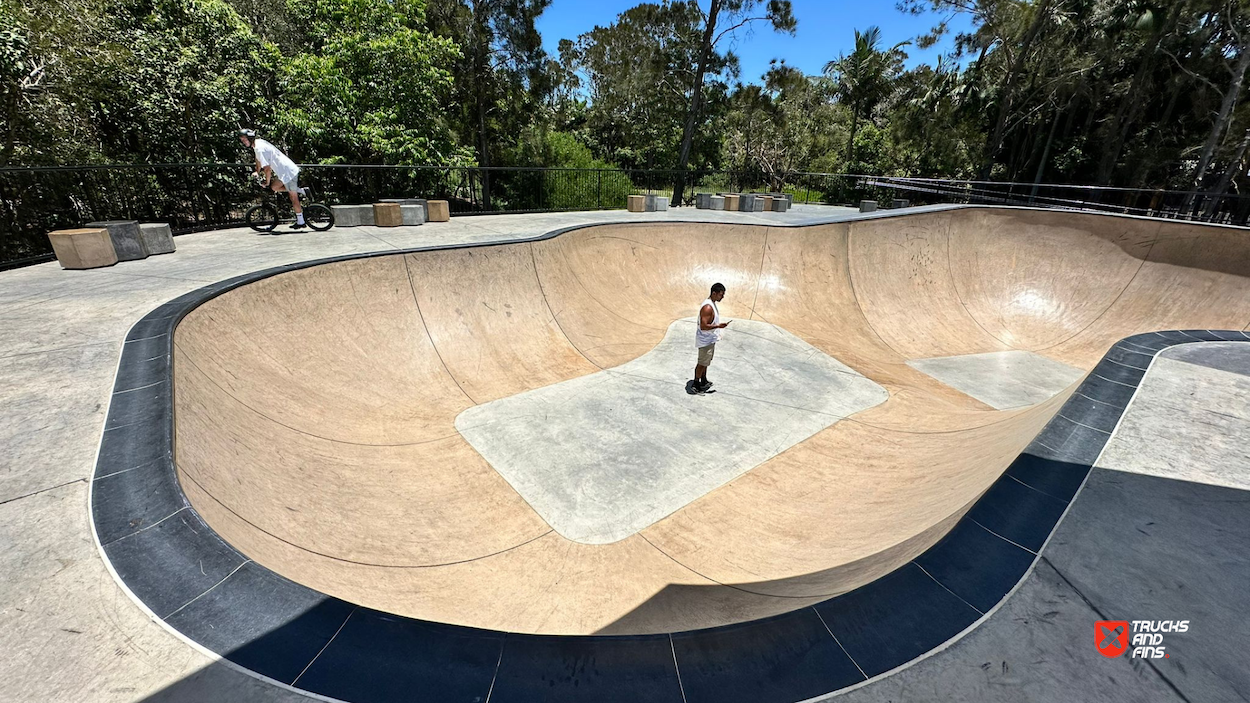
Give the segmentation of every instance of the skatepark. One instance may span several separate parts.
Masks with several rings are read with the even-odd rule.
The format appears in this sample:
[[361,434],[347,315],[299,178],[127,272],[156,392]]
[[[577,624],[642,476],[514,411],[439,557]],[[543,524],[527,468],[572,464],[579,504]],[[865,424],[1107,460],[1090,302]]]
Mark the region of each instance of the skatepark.
[[[184,700],[393,700],[417,689],[434,700],[806,700],[833,694],[873,701],[955,695],[967,700],[1071,698],[1111,682],[1125,699],[1238,700],[1237,653],[1207,635],[1244,642],[1246,499],[1250,250],[1240,228],[1023,208],[933,207],[863,216],[846,209],[802,205],[787,213],[743,215],[693,210],[457,218],[436,228],[353,229],[275,238],[240,230],[180,236],[176,257],[78,273],[47,264],[0,274],[10,386],[21,400],[6,429],[17,458],[3,512],[15,642],[5,675],[21,698]],[[1105,659],[1088,641],[1094,620],[1191,620],[1191,634],[1169,636],[1169,660]],[[694,360],[692,317],[713,282],[729,289],[720,313],[731,322],[709,372],[716,394],[684,393]],[[76,662],[72,677],[46,677],[52,658]]]

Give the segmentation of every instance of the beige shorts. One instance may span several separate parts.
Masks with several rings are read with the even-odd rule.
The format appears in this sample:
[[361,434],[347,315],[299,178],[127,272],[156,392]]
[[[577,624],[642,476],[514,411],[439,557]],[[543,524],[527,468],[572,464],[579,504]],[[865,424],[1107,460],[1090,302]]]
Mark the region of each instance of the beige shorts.
[[710,345],[698,348],[698,360],[697,364],[701,366],[709,366],[713,360],[715,344]]

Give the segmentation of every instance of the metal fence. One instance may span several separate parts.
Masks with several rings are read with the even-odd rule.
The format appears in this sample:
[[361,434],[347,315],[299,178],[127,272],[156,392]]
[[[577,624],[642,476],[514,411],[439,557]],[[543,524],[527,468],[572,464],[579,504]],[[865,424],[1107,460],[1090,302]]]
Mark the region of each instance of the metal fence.
[[[0,168],[0,270],[52,259],[47,233],[97,220],[124,219],[170,223],[175,234],[239,226],[247,209],[267,195],[249,180],[251,164],[161,164],[135,165]],[[458,168],[364,165],[304,165],[300,183],[311,187],[315,198],[331,204],[364,203],[395,197],[445,198],[457,215],[613,209],[624,208],[627,195],[639,193],[670,194],[678,171],[653,170],[475,167]],[[1072,208],[1245,225],[1250,214],[1250,197],[1191,192],[1045,184],[1023,184],[819,173],[794,173],[780,179],[745,171],[690,171],[685,201],[675,206],[692,204],[695,192],[790,192],[798,203],[852,205],[869,198],[887,206],[895,199],[907,199],[911,204],[982,203]]]

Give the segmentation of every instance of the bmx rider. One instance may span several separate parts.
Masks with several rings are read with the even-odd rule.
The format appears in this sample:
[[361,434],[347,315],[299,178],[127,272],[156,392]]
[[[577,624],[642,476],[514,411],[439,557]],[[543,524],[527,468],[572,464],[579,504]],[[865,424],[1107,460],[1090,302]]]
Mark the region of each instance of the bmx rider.
[[[241,142],[255,151],[255,165],[254,170],[257,175],[263,174],[265,187],[270,188],[276,193],[288,192],[296,217],[296,222],[290,225],[290,229],[301,229],[306,225],[299,196],[304,194],[304,189],[298,186],[298,176],[300,169],[289,157],[267,140],[257,137],[255,131],[250,129],[240,129],[238,133]],[[273,176],[278,176],[275,182]]]

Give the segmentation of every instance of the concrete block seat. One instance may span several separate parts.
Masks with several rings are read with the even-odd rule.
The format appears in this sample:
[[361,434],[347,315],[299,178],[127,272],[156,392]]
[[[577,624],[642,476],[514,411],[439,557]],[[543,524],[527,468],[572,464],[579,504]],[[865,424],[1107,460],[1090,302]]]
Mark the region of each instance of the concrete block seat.
[[149,255],[157,255],[175,252],[175,245],[173,241],[171,228],[168,223],[141,223],[139,227],[140,237]]
[[372,205],[364,204],[357,204],[353,205],[331,205],[336,227],[350,227],[370,225],[374,225],[374,209]]
[[103,228],[82,228],[56,231],[50,232],[48,236],[59,263],[65,269],[87,269],[115,265],[118,259],[108,231]]
[[449,202],[446,200],[428,200],[425,214],[428,222],[447,222],[450,218]]
[[391,202],[389,203],[374,203],[373,210],[374,224],[379,227],[397,227],[403,225],[401,206],[397,203]]
[[773,210],[772,206],[773,198],[766,195],[754,195],[753,204],[753,212],[768,212]]
[[421,218],[420,222],[410,222],[414,214],[412,211],[405,211],[404,221],[405,225],[421,224],[428,221],[427,216],[429,209],[428,200],[423,198],[385,198],[378,201],[384,203],[398,203],[402,207],[420,206],[421,210]]
[[790,205],[790,201],[788,198],[779,196],[774,196],[772,200],[772,208],[774,212],[784,212],[788,211]]
[[645,197],[641,195],[629,195],[627,198],[627,210],[630,212],[644,212],[645,206]]
[[711,200],[712,194],[708,193],[697,193],[695,196],[696,209],[711,209]]
[[725,210],[725,198],[722,196],[715,195],[710,197],[710,209],[715,210]]
[[740,194],[724,194],[724,210],[729,211],[738,211],[739,209]]
[[861,200],[859,207],[859,211],[862,213],[873,212],[878,210],[878,202],[874,200]]
[[657,196],[653,194],[648,194],[644,196],[644,212],[655,212],[657,208]]
[[101,228],[107,230],[117,256],[118,261],[125,261],[145,259],[149,254],[141,237],[139,223],[134,220],[110,220],[93,222],[86,225],[87,228]]
[[661,196],[657,196],[655,202],[655,211],[666,211],[669,209],[669,205],[670,201],[668,197]]
[[412,204],[401,203],[400,206],[402,223],[406,226],[416,226],[424,224],[426,220],[425,211],[425,206],[421,204],[411,203]]
[[739,195],[738,204],[738,210],[742,212],[750,212],[754,211],[754,202],[755,196],[748,193],[744,193]]

